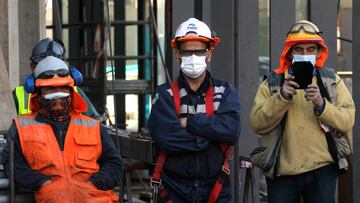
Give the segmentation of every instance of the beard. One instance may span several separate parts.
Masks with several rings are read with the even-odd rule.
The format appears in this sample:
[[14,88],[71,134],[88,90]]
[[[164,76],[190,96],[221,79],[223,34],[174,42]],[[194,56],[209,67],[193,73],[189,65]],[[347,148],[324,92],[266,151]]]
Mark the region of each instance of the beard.
[[70,118],[71,106],[71,98],[70,96],[61,98],[53,99],[45,99],[44,97],[40,96],[40,103],[42,108],[41,109],[39,113],[45,117],[52,120],[59,121],[64,121],[69,119]]

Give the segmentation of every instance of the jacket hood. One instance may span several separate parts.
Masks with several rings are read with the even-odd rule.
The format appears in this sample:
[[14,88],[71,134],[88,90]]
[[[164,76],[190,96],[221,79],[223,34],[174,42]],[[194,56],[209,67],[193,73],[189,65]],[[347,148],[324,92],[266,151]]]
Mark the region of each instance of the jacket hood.
[[[73,91],[71,93],[71,97],[72,111],[76,112],[77,113],[85,112],[87,109],[87,105],[85,101],[77,92]],[[39,93],[35,93],[31,95],[30,105],[30,109],[32,112],[36,112],[40,110],[41,106],[38,100],[38,97],[41,96],[37,94]]]
[[321,46],[321,53],[320,58],[319,56],[316,60],[315,68],[323,68],[326,60],[327,60],[328,56],[328,48],[324,42],[323,38],[320,35],[316,34],[301,33],[299,34],[289,34],[286,39],[284,43],[285,45],[284,49],[280,57],[280,67],[274,70],[276,74],[281,74],[289,68],[292,63],[292,62],[287,56],[292,47],[297,44],[302,43],[315,43]]

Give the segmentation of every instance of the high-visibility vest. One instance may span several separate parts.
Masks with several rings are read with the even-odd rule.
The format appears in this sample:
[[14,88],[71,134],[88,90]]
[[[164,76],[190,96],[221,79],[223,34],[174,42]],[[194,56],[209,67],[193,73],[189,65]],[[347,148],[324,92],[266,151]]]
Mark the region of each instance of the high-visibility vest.
[[15,88],[15,92],[18,104],[18,110],[17,114],[20,116],[21,115],[26,114],[31,112],[29,106],[30,102],[31,94],[27,93],[24,88],[24,86],[19,86]]
[[71,117],[64,143],[64,151],[60,150],[59,146],[50,124],[39,122],[35,120],[36,114],[29,114],[23,115],[15,119],[15,123],[18,131],[22,152],[29,166],[33,169],[49,177],[53,181],[49,184],[41,187],[35,192],[35,198],[37,203],[53,202],[54,203],[112,203],[118,201],[118,196],[110,190],[103,191],[98,189],[89,182],[92,175],[98,172],[100,167],[97,161],[101,155],[102,149],[99,121],[74,112]]
[[[15,92],[18,104],[18,110],[17,114],[20,116],[21,115],[27,114],[31,112],[30,107],[30,103],[31,93],[27,93],[24,88],[24,86],[19,86],[15,88]],[[75,86],[74,89],[75,92],[78,92],[77,86]]]

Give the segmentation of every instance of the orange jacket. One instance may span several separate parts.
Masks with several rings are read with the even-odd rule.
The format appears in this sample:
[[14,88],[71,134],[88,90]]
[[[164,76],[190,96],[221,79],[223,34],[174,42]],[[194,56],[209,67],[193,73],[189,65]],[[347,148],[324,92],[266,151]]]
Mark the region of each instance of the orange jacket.
[[98,189],[89,182],[92,174],[96,173],[100,169],[97,161],[101,154],[102,148],[100,134],[100,125],[98,121],[77,113],[73,112],[66,136],[65,141],[64,150],[61,152],[50,124],[40,123],[35,120],[36,114],[26,114],[14,120],[18,130],[21,147],[24,155],[30,167],[46,175],[51,179],[52,183],[41,187],[35,194],[36,201],[40,203],[46,202],[61,203],[109,203],[116,202],[118,198],[111,190],[103,191]]

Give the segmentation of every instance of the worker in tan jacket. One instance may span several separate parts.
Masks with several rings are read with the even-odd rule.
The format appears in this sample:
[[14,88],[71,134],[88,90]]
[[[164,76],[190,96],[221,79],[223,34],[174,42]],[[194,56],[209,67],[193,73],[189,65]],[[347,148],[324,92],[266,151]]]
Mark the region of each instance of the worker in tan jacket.
[[[292,26],[285,41],[285,47],[280,58],[280,67],[268,75],[267,79],[260,86],[256,95],[254,104],[250,114],[251,126],[254,131],[261,136],[265,136],[283,122],[282,129],[280,151],[276,164],[277,168],[273,178],[267,178],[268,199],[270,203],[274,202],[279,203],[300,202],[301,196],[305,203],[313,202],[322,203],[330,203],[335,202],[335,190],[339,167],[337,162],[339,157],[332,154],[328,139],[333,138],[328,136],[330,131],[350,139],[347,135],[353,128],[355,117],[355,110],[354,103],[350,94],[341,78],[333,70],[323,67],[328,55],[328,51],[320,32],[316,25],[308,21],[299,21]],[[310,70],[310,84],[306,84],[306,71]]]

